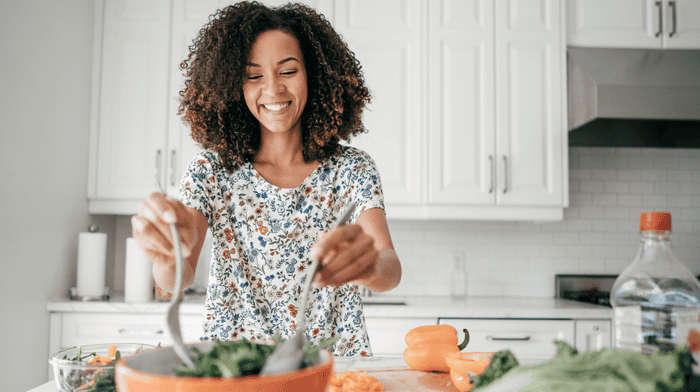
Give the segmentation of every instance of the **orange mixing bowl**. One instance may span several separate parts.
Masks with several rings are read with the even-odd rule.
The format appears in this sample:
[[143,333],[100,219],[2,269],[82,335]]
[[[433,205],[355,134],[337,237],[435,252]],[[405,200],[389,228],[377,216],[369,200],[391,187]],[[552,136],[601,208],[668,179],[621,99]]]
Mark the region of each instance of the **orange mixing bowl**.
[[[148,351],[120,359],[117,363],[115,369],[115,381],[118,392],[170,392],[174,391],[191,392],[218,391],[259,391],[324,392],[329,382],[333,372],[333,356],[325,349],[320,350],[321,363],[317,365],[292,372],[278,375],[262,376],[249,376],[237,378],[199,377],[176,376],[175,371],[182,363],[171,346]],[[213,348],[214,342],[191,344],[201,352],[207,352]]]

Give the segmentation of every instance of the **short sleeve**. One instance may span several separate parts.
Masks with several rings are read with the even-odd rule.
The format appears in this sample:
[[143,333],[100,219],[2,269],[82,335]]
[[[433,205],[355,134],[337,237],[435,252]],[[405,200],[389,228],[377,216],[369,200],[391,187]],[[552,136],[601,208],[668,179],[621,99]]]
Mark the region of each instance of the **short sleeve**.
[[214,172],[213,158],[211,154],[203,153],[195,156],[188,166],[181,181],[179,193],[180,201],[186,206],[194,208],[202,212],[209,222],[212,214],[212,196],[219,192],[216,190],[217,184]]
[[375,162],[370,155],[365,152],[357,149],[356,160],[354,164],[352,174],[352,192],[353,198],[357,203],[355,215],[352,220],[355,222],[360,213],[368,209],[377,208],[385,209],[383,191],[381,183],[380,175]]

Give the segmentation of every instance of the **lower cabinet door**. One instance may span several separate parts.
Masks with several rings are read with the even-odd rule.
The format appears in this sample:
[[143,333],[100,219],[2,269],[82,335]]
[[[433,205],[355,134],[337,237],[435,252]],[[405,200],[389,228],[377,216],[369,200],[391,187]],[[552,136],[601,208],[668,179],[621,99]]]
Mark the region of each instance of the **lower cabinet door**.
[[[167,346],[172,344],[172,339],[167,329],[165,315],[161,313],[66,313],[62,314],[61,344],[62,348],[80,345],[112,343],[143,343],[155,345],[160,344]],[[203,331],[203,324],[202,315],[180,314],[181,331],[184,343],[197,343]]]
[[403,356],[403,353],[407,346],[405,342],[405,335],[413,328],[426,325],[437,325],[437,318],[399,318],[377,317],[365,317],[366,324],[373,353],[376,356]]
[[612,347],[612,324],[610,320],[576,320],[576,350],[581,353],[591,351],[597,351],[603,349]]
[[528,365],[546,362],[556,354],[555,340],[563,341],[575,348],[575,322],[571,320],[550,320],[482,319],[440,318],[438,323],[451,325],[457,329],[460,337],[462,329],[468,329],[470,336],[470,340],[465,352],[497,352],[501,350],[510,350],[522,365]]

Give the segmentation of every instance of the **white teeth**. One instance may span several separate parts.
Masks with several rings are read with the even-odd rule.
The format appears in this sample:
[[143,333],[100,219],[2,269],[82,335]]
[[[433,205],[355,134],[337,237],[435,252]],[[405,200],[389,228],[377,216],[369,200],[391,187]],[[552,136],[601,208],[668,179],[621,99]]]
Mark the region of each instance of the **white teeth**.
[[285,108],[289,105],[289,103],[286,103],[282,104],[267,104],[263,105],[265,108],[271,111],[277,111],[281,110]]

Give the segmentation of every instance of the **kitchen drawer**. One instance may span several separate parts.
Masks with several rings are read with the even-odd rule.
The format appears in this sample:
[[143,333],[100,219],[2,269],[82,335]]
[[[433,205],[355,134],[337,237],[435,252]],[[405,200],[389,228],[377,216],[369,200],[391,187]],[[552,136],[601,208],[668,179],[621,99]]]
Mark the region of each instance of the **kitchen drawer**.
[[460,332],[465,328],[470,332],[470,341],[465,351],[474,352],[496,352],[502,350],[510,350],[522,364],[542,363],[554,357],[556,353],[556,347],[553,342],[557,340],[563,341],[574,347],[575,335],[575,322],[571,320],[525,320],[503,319],[479,319],[439,318],[439,324],[446,324],[454,326]]
[[[61,347],[71,347],[77,345],[108,343],[123,343],[127,342],[152,344],[156,345],[160,343],[165,346],[172,345],[172,340],[166,326],[165,313],[129,313],[125,314],[111,313],[64,313],[62,317],[61,336]],[[193,343],[198,342],[203,330],[203,321],[201,315],[181,315],[180,320],[182,337],[185,343]]]
[[406,347],[405,338],[407,332],[416,327],[427,325],[437,325],[437,318],[396,318],[374,317],[365,317],[366,324],[373,353],[376,356],[402,356]]

